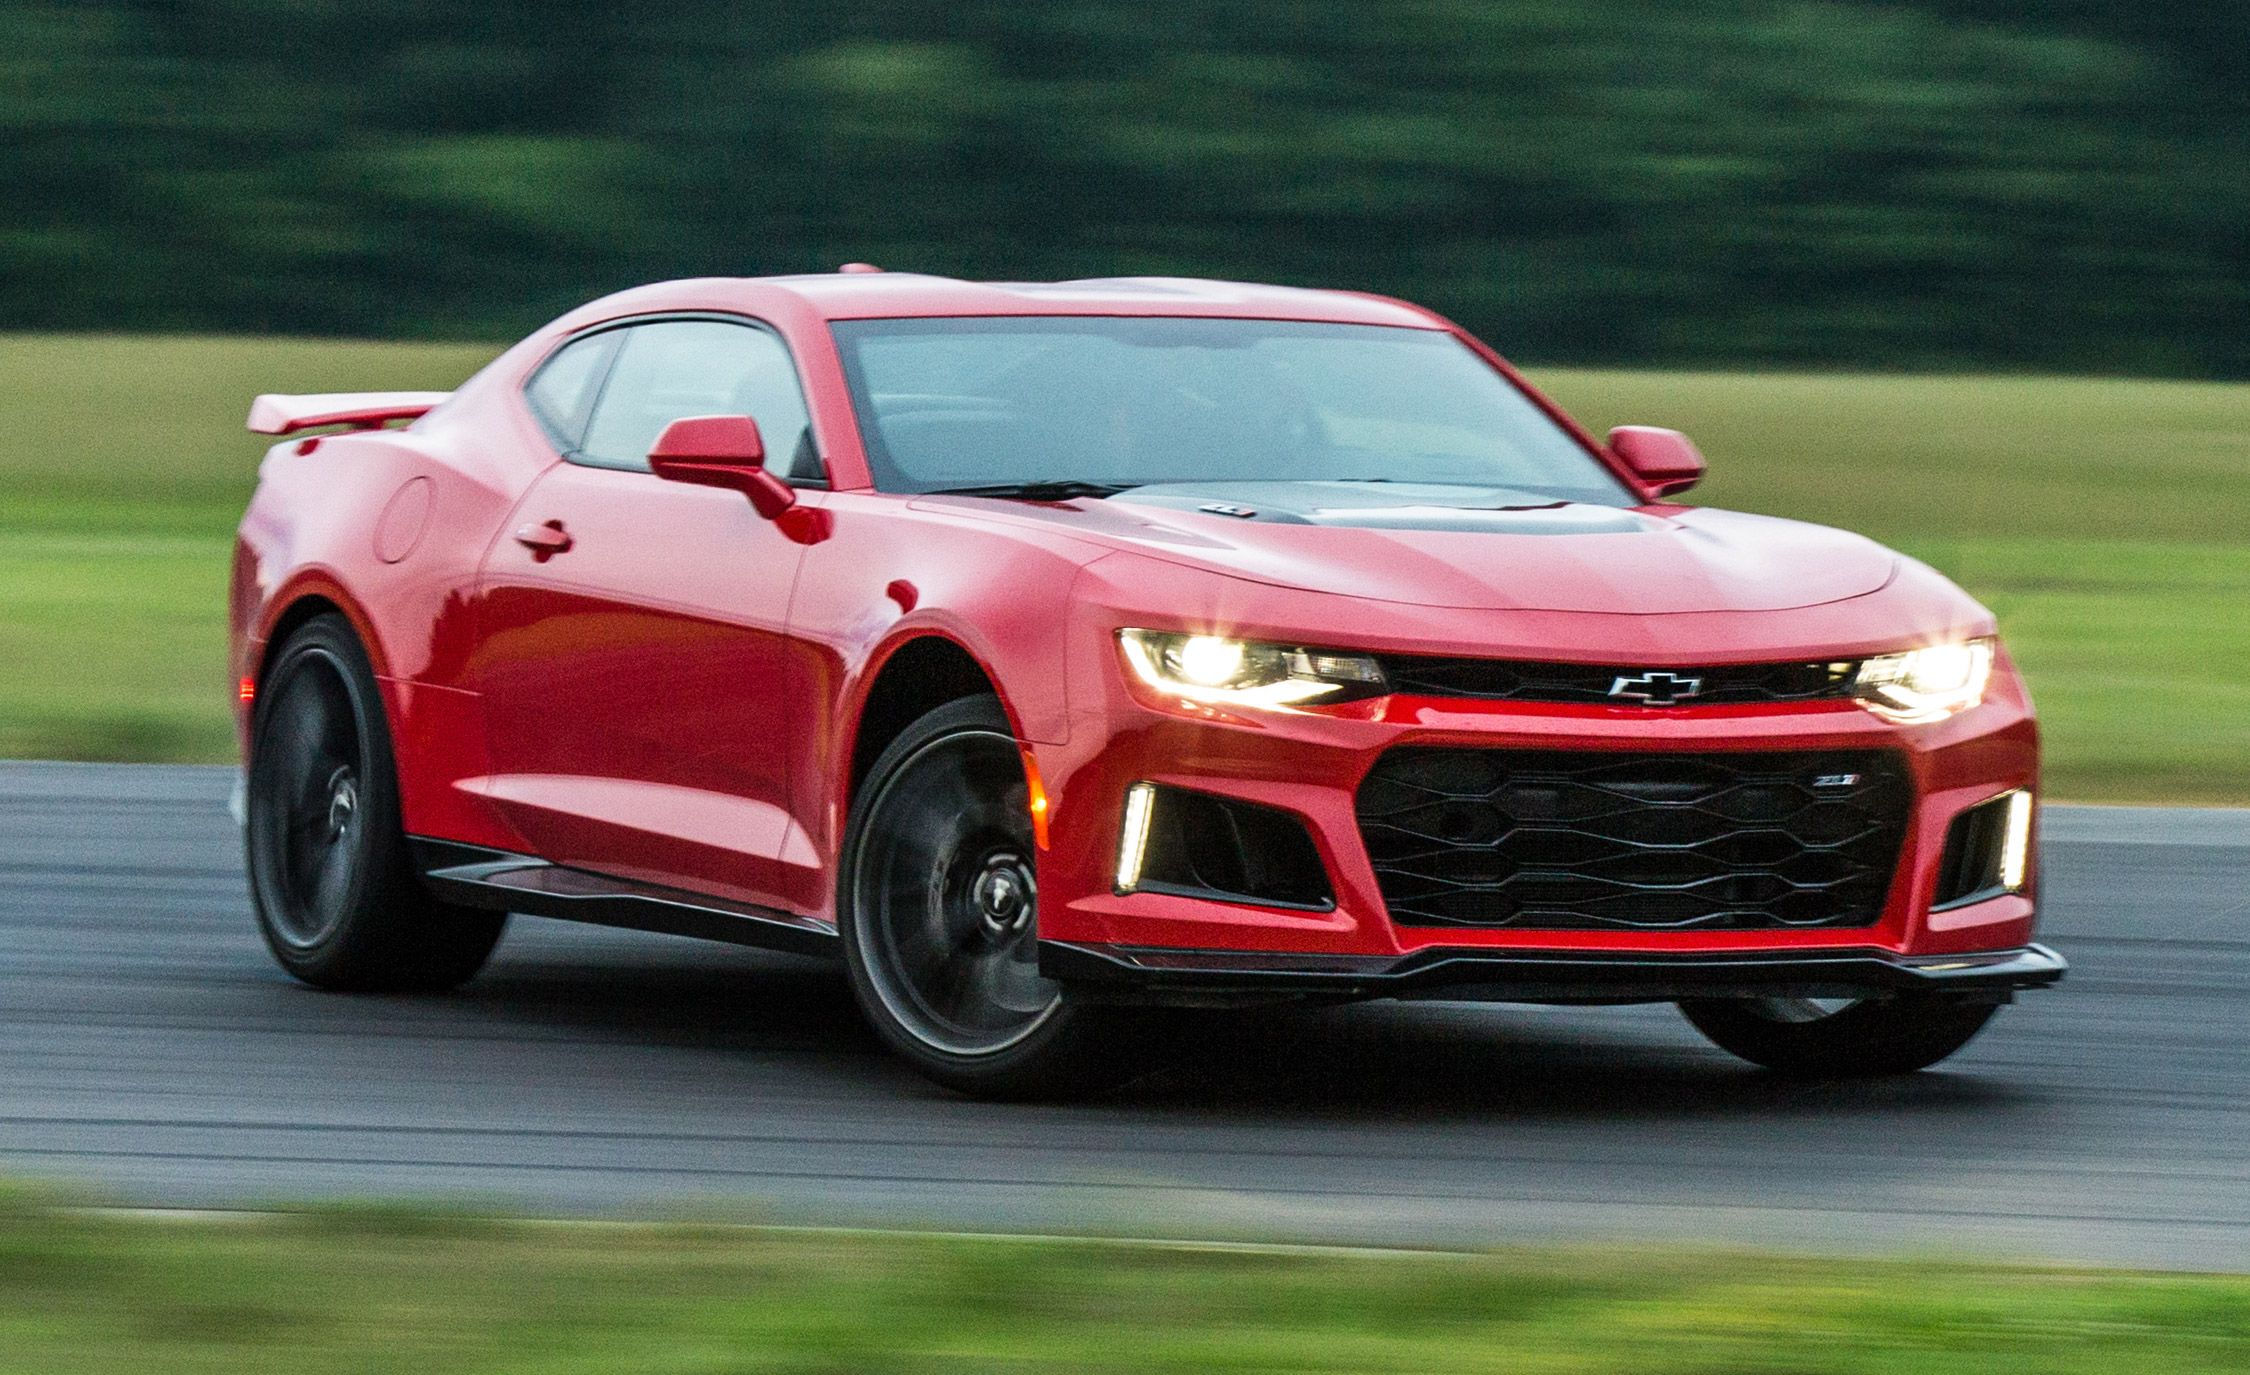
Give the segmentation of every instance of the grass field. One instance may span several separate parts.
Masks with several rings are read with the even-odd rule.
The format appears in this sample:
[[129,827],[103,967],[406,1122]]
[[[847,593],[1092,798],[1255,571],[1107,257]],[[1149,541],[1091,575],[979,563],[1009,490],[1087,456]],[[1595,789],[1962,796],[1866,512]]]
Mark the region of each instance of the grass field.
[[172,1222],[9,1209],[0,1201],[0,1371],[66,1375],[260,1371],[678,1375],[747,1372],[1260,1371],[1423,1371],[1982,1375],[2162,1371],[2177,1375],[2250,1369],[2250,1280],[1930,1263],[1812,1260],[1694,1251],[1521,1250],[1477,1257],[1212,1250],[1093,1241],[987,1240],[703,1227],[564,1227],[378,1212]]
[[[1686,428],[1711,456],[1715,474],[1700,500],[1845,525],[1896,544],[1953,576],[1993,607],[2030,678],[2047,727],[2050,793],[2079,800],[2250,802],[2250,462],[2250,385],[2043,379],[1636,373],[1537,369],[1535,377],[1597,428],[1629,420]],[[254,392],[450,387],[490,356],[490,347],[277,340],[0,337],[0,716],[0,757],[217,760],[232,757],[224,709],[223,598],[229,540],[262,446],[240,426]]]

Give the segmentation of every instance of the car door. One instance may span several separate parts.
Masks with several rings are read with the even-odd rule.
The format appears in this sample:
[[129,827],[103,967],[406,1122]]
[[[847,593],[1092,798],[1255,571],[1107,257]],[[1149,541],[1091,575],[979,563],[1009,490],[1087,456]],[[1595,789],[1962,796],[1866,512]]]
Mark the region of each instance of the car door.
[[491,769],[480,786],[544,858],[594,871],[772,906],[788,906],[815,881],[818,868],[786,797],[789,742],[800,726],[785,680],[785,621],[802,549],[735,492],[664,481],[650,474],[644,455],[668,422],[687,415],[750,414],[759,424],[774,472],[816,486],[818,470],[799,381],[786,348],[774,332],[740,319],[656,319],[581,337],[561,349],[530,379],[525,396],[564,458],[535,481],[487,556],[480,585],[476,681],[484,695]]

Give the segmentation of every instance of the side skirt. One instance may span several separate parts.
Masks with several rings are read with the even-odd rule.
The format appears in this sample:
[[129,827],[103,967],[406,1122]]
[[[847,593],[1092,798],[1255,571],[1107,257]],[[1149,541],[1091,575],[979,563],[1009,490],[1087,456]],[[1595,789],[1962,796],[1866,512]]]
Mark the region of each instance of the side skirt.
[[608,876],[554,864],[537,858],[441,840],[409,837],[424,882],[439,898],[461,905],[820,956],[836,957],[840,947],[836,930],[830,923],[757,906]]

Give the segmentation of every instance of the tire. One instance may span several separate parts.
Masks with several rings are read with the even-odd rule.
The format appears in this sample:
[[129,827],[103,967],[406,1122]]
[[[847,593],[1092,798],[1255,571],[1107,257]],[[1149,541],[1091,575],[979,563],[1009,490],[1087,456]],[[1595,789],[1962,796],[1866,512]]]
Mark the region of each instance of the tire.
[[1679,1007],[1692,1025],[1717,1046],[1745,1060],[1789,1075],[1813,1078],[1848,1078],[1908,1074],[1938,1063],[1962,1048],[1982,1030],[2002,1004],[1925,994],[1910,994],[1835,1005],[1807,999],[1737,999],[1682,1002]]
[[278,650],[259,690],[252,722],[244,836],[252,899],[261,932],[278,963],[294,977],[322,988],[358,991],[436,990],[457,986],[479,971],[501,935],[506,915],[456,907],[433,898],[420,883],[402,830],[395,768],[384,710],[369,659],[347,622],[332,613],[307,621]]
[[967,1095],[997,1099],[1063,1098],[1106,1087],[1126,1072],[1122,1010],[1075,1001],[1066,989],[1037,975],[1036,856],[1020,747],[996,699],[978,696],[942,705],[908,727],[876,760],[852,805],[839,875],[838,920],[851,984],[861,1011],[887,1045],[931,1080]]

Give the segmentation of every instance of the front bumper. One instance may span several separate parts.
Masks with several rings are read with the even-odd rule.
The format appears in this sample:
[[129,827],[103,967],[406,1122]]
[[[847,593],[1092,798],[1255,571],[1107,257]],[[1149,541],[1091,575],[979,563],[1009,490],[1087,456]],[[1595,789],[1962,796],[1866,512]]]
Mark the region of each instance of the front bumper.
[[[2033,938],[2036,884],[1949,904],[1937,900],[1948,829],[1965,811],[2037,782],[2038,732],[2022,683],[2004,656],[1983,703],[1941,723],[1896,726],[1849,702],[1660,708],[1512,703],[1398,695],[1316,710],[1229,711],[1155,699],[1126,680],[1113,641],[1119,613],[1084,611],[1072,632],[1069,736],[1033,747],[1048,801],[1051,847],[1040,856],[1041,936],[1054,944],[1055,975],[1077,981],[1185,989],[1211,972],[1186,977],[1167,952],[1259,956],[1226,977],[1306,974],[1309,960],[1357,961],[1316,971],[1340,979],[1337,989],[1500,986],[1608,1000],[1675,997],[1679,984],[1701,988],[1713,968],[1766,987],[1801,988],[1808,972],[1856,989],[1916,986],[1928,969],[1915,961],[2027,951]],[[1897,760],[1912,798],[1895,866],[1877,918],[1864,924],[1753,929],[1639,926],[1624,929],[1435,925],[1393,920],[1354,805],[1360,787],[1387,752],[1408,747],[1587,753],[1880,751]],[[1120,892],[1115,881],[1126,791],[1143,781],[1276,809],[1302,822],[1334,891],[1332,907],[1265,905],[1159,889]],[[1478,619],[1459,612],[1400,610],[1433,642],[1469,643]],[[1741,630],[1739,621],[1718,617],[1666,619],[1663,632],[1685,643]],[[1806,615],[1791,619],[1806,643],[1848,657],[1849,642]],[[1250,638],[1290,639],[1246,610],[1224,624]],[[1459,979],[1426,972],[1473,956],[1502,960]],[[1406,653],[1369,633],[1338,631],[1332,639]],[[1565,618],[1540,625],[1559,636],[1574,624]],[[1663,962],[1646,969],[1616,965],[1645,957]],[[1759,651],[1759,659],[1795,657],[1798,651]],[[1765,960],[1746,972],[1727,963]],[[1092,964],[1067,951],[1098,952]]]
[[1907,956],[1879,949],[1711,954],[1625,954],[1437,947],[1401,956],[1314,956],[1100,946],[1042,941],[1040,971],[1097,1001],[1234,1004],[1282,1000],[1442,999],[1460,1001],[1609,1004],[1751,997],[1854,998],[1928,992],[1971,1000],[2006,1001],[2016,990],[2050,986],[2068,971],[2064,958],[2041,944],[1975,955]]

